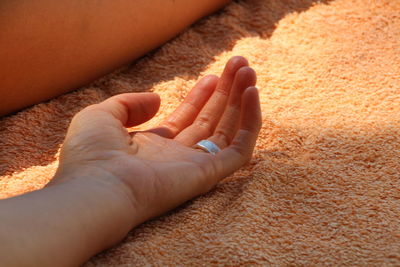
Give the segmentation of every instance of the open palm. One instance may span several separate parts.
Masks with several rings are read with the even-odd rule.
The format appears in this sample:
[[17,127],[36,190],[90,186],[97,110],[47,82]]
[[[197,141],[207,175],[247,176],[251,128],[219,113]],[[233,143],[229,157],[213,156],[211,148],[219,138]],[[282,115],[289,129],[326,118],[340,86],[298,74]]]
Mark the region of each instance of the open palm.
[[[241,57],[234,57],[227,64],[221,77],[207,76],[196,85],[183,102],[159,127],[140,132],[129,133],[125,128],[140,124],[152,118],[158,110],[160,102],[158,95],[151,93],[137,93],[117,95],[99,104],[88,107],[76,115],[71,124],[61,154],[59,172],[70,172],[84,165],[88,173],[94,173],[101,177],[107,177],[108,182],[121,182],[127,189],[136,208],[140,210],[144,220],[160,214],[198,195],[208,191],[219,181],[236,170],[250,159],[261,124],[261,116],[257,90],[254,86],[256,81],[256,74],[248,65],[247,61]],[[195,144],[204,139],[211,140],[223,150],[214,155],[195,148]]]

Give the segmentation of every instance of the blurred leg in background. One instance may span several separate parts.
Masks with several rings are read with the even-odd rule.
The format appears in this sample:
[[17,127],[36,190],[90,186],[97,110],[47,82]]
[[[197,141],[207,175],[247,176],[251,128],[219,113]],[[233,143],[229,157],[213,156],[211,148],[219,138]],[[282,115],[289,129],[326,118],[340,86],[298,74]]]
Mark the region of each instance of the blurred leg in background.
[[228,0],[116,0],[110,1],[100,0],[3,0],[0,5],[0,116],[10,113],[80,87],[109,72],[141,56],[172,38],[186,27],[200,18],[217,10],[230,1]]

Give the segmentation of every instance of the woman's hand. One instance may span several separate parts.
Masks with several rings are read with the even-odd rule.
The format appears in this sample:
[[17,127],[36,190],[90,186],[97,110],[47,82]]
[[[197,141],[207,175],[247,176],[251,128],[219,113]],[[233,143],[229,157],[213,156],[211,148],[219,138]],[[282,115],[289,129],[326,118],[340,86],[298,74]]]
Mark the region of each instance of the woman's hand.
[[[16,197],[0,201],[0,236],[2,241],[0,245],[0,257],[4,266],[77,266],[95,254],[117,243],[134,227],[148,219],[161,214],[198,195],[208,191],[220,180],[236,170],[250,159],[261,124],[261,116],[257,90],[253,87],[256,79],[255,72],[247,66],[247,61],[241,57],[235,57],[229,61],[221,77],[207,76],[198,83],[178,109],[158,127],[147,131],[130,133],[125,128],[140,124],[152,118],[159,108],[159,97],[152,93],[138,93],[117,95],[99,104],[88,107],[74,116],[61,152],[59,168],[52,182],[43,189]],[[195,143],[208,138],[223,149],[215,155],[194,148]]]
[[[199,81],[183,102],[159,127],[145,131],[129,133],[125,128],[138,125],[152,118],[157,112],[160,102],[158,95],[151,93],[131,93],[114,96],[99,104],[87,107],[75,116],[68,131],[61,153],[59,169],[51,185],[75,179],[91,179],[97,183],[106,185],[111,191],[114,187],[124,192],[136,211],[136,224],[163,213],[192,198],[208,191],[220,180],[232,173],[248,161],[251,157],[261,124],[261,115],[257,89],[254,86],[256,82],[256,75],[243,57],[233,57],[227,64],[221,77],[208,76]],[[194,148],[195,144],[204,139],[211,140],[223,150],[215,155]]]

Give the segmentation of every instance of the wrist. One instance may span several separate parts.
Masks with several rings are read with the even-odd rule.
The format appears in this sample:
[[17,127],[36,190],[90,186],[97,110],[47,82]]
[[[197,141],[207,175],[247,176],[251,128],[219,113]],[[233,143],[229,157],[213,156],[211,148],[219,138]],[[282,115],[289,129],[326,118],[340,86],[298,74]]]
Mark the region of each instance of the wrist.
[[110,172],[108,172],[99,167],[84,165],[83,164],[78,166],[73,165],[69,166],[59,166],[54,176],[50,182],[45,186],[47,187],[67,183],[78,183],[87,184],[87,186],[95,186],[102,187],[106,190],[121,197],[125,202],[131,206],[135,204],[133,195],[131,191],[126,184]]
[[57,187],[61,186],[69,188],[69,190],[74,190],[74,188],[78,188],[82,191],[86,192],[87,197],[97,198],[97,202],[107,203],[107,208],[111,211],[112,209],[114,213],[119,219],[120,227],[132,229],[135,225],[141,223],[134,219],[139,218],[137,206],[131,190],[127,186],[127,185],[117,178],[114,175],[99,168],[91,166],[60,166],[51,182],[45,186],[48,187]]
[[[134,224],[135,211],[118,181],[97,172],[86,173],[83,169],[79,168],[80,174],[63,170],[58,172],[52,183],[43,189],[2,201],[2,211],[7,219],[5,224],[1,225],[3,230],[0,234],[7,244],[3,250],[11,263],[18,261],[19,265],[28,265],[49,266],[62,265],[75,266],[87,260],[95,254],[116,244],[131,230]],[[18,253],[25,255],[17,259],[12,257]],[[20,253],[20,244],[24,244],[24,250]]]

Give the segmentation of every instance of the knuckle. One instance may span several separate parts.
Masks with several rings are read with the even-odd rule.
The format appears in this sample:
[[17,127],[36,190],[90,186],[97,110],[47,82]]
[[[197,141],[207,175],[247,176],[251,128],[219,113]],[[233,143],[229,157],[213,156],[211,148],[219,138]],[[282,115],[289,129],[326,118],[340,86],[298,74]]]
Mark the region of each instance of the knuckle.
[[205,116],[200,116],[200,117],[196,119],[195,123],[198,125],[202,125],[209,126],[211,123],[209,116],[207,116],[203,115]]
[[199,113],[201,109],[193,103],[189,102],[183,104],[185,105],[193,110],[195,110],[193,111]]
[[221,130],[216,130],[214,134],[215,137],[221,145],[226,146],[231,142],[230,138],[227,135],[225,131]]
[[226,87],[218,87],[216,90],[216,92],[226,97],[230,96],[229,95],[229,89],[228,91]]
[[194,124],[197,127],[199,127],[205,131],[206,131],[207,135],[211,135],[212,133],[212,125],[211,121],[208,117],[204,116],[200,117],[194,122]]
[[249,160],[251,159],[253,148],[251,145],[247,144],[237,141],[233,140],[232,145],[235,151],[239,154],[240,158],[244,161],[244,164]]
[[165,121],[160,125],[163,126],[169,129],[171,132],[176,133],[179,131],[179,127],[177,123],[176,122],[172,120],[167,120],[169,121]]

